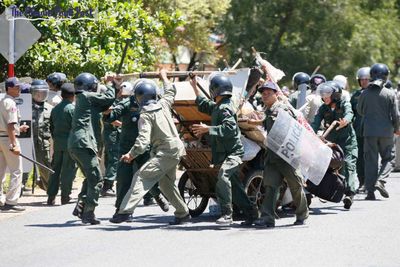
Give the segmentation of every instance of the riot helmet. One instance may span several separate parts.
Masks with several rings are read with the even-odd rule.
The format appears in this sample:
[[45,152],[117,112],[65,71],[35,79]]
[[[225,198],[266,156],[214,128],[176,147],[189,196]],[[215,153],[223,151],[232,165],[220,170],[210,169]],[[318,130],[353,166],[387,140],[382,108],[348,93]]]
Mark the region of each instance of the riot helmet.
[[157,92],[158,88],[157,84],[153,81],[149,79],[142,78],[137,80],[133,86],[134,94],[137,104],[142,107],[157,102]]
[[310,86],[312,91],[315,91],[317,88],[319,84],[326,82],[326,77],[324,75],[320,74],[315,74],[311,76],[310,81]]
[[85,91],[88,92],[95,92],[97,91],[98,83],[99,83],[97,78],[93,75],[90,73],[81,73],[76,77],[74,81],[75,93],[81,93]]
[[[60,89],[63,83],[67,82],[67,79],[65,74],[60,72],[55,72],[47,76],[46,81],[49,85],[49,86],[53,85],[52,86],[58,89]],[[51,82],[51,85],[50,84]]]
[[364,67],[360,68],[357,72],[356,77],[357,80],[364,79],[370,79],[370,67]]
[[214,99],[218,96],[232,96],[233,85],[229,78],[223,74],[217,73],[218,74],[210,75],[210,82],[209,87],[211,98]]
[[49,92],[49,87],[46,81],[36,79],[38,80],[33,80],[31,86],[30,90],[32,95],[32,99],[37,103],[43,103],[47,100]]
[[292,82],[294,90],[297,90],[299,85],[304,84],[309,85],[310,83],[310,77],[307,73],[301,72],[296,72],[292,78]]
[[388,66],[384,64],[380,63],[375,63],[377,64],[372,65],[370,71],[370,77],[371,81],[379,80],[386,81],[388,77],[390,72]]
[[131,96],[133,93],[133,87],[132,83],[128,82],[124,82],[120,85],[121,95],[122,96]]
[[343,90],[345,90],[347,87],[348,82],[347,81],[347,77],[346,77],[343,75],[336,75],[333,79],[333,81],[337,83],[341,88]]
[[316,92],[319,95],[323,98],[328,97],[330,97],[333,103],[334,102],[339,102],[341,99],[342,93],[342,89],[340,85],[333,81],[328,81],[326,82],[321,84],[317,87]]

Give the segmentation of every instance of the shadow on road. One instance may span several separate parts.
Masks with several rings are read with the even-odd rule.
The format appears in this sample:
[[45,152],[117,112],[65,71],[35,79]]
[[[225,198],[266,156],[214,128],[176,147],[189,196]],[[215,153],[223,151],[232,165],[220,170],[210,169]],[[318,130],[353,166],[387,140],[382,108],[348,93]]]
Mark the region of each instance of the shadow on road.
[[64,223],[60,223],[44,224],[35,224],[25,225],[25,227],[35,227],[52,228],[64,228],[69,227],[86,226],[80,223],[82,221],[78,220],[72,220]]

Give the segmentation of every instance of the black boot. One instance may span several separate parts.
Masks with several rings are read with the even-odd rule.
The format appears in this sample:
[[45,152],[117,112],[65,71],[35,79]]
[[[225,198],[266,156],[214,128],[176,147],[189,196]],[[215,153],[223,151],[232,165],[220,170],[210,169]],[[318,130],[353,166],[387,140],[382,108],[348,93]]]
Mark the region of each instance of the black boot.
[[64,205],[69,203],[71,199],[71,197],[69,196],[61,196],[61,205]]
[[84,209],[84,203],[80,200],[79,199],[73,211],[72,215],[79,217],[77,218],[82,218],[82,214]]
[[96,219],[94,212],[95,211],[87,211],[82,214],[82,223],[84,224],[88,224],[95,225],[100,224],[100,221]]
[[166,200],[162,194],[158,194],[160,195],[154,197],[154,199],[156,202],[164,212],[170,211],[169,210],[169,204],[167,200]]
[[53,196],[48,196],[47,203],[47,205],[54,206],[55,204],[55,198],[57,197]]
[[116,214],[118,213],[114,214],[112,218],[109,221],[112,223],[116,223],[118,224],[124,222],[131,222],[133,221],[133,217],[132,214]]
[[353,195],[349,195],[351,196],[345,196],[344,200],[343,198],[344,208],[348,210],[349,210],[353,203]]

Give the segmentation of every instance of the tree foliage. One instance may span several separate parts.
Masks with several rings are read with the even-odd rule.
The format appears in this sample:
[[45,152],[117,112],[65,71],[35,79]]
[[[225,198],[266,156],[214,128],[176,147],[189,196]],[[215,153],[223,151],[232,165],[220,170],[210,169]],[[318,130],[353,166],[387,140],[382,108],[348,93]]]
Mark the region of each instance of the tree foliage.
[[302,71],[312,73],[316,66],[321,65],[320,72],[326,74],[329,80],[336,74],[343,74],[349,77],[350,82],[354,81],[355,73],[359,67],[370,65],[375,62],[382,62],[388,64],[392,72],[398,73],[395,64],[398,55],[397,43],[400,37],[400,25],[398,15],[398,1],[390,0],[361,0],[329,1],[321,0],[311,1],[303,0],[293,1],[289,0],[247,1],[233,0],[224,24],[230,56],[234,58],[243,57],[248,64],[252,59],[250,47],[254,46],[260,51],[266,52],[266,58],[286,72],[287,76],[284,81],[288,81],[295,72]]
[[[156,59],[156,51],[158,39],[162,36],[164,29],[158,18],[144,9],[141,1],[119,1],[111,0],[95,1],[91,0],[69,1],[55,1],[51,0],[45,1],[39,0],[7,1],[3,3],[7,6],[13,3],[17,5],[22,12],[27,7],[43,11],[52,9],[58,5],[63,11],[70,8],[86,11],[92,10],[92,14],[85,14],[86,16],[96,18],[92,20],[58,20],[54,17],[49,20],[32,22],[42,34],[41,38],[16,64],[16,75],[30,75],[34,77],[43,77],[55,71],[61,71],[67,73],[71,78],[84,71],[92,73],[101,77],[107,70],[115,71],[120,62],[124,45],[127,39],[132,39],[124,63],[124,72],[144,70],[153,65]],[[75,17],[80,17],[77,13]]]

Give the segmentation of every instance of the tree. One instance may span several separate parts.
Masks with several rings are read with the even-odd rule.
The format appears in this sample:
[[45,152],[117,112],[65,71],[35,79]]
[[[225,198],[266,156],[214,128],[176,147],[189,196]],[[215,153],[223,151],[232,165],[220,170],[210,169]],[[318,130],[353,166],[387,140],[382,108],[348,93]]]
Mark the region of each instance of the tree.
[[387,63],[392,70],[397,53],[397,41],[400,37],[397,4],[395,0],[379,1],[360,0],[332,1],[318,0],[314,1],[300,0],[296,1],[286,0],[275,1],[271,0],[262,2],[253,0],[245,1],[233,0],[224,22],[224,27],[230,56],[234,58],[242,57],[248,65],[252,59],[250,47],[254,46],[260,51],[266,52],[266,57],[273,64],[284,70],[287,75],[283,82],[288,82],[293,74],[299,71],[312,72],[317,65],[321,66],[320,72],[326,75],[329,80],[336,74],[343,74],[349,77],[350,82],[354,81],[354,75],[359,67],[370,65],[375,62]]
[[70,79],[82,72],[90,72],[99,77],[109,70],[115,71],[120,61],[124,45],[127,39],[132,39],[124,64],[124,71],[129,72],[145,70],[151,67],[157,59],[155,53],[157,40],[163,33],[163,26],[156,17],[144,9],[142,1],[86,0],[59,1],[49,0],[45,1],[37,0],[23,0],[19,1],[5,0],[2,8],[14,4],[22,11],[29,9],[37,11],[46,11],[59,8],[58,12],[64,12],[70,9],[74,10],[73,18],[77,18],[83,15],[94,20],[58,20],[53,17],[48,20],[32,22],[42,34],[41,39],[16,63],[16,74],[43,78],[55,71],[66,72]]

